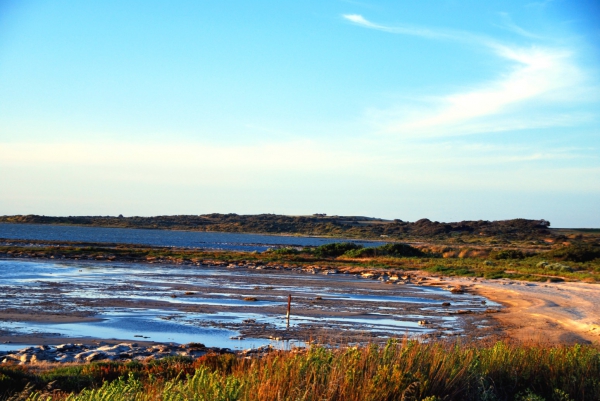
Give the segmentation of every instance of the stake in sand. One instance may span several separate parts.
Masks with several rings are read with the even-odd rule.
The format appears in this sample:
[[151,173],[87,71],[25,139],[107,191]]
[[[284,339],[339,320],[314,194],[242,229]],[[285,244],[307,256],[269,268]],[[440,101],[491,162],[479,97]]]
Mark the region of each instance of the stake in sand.
[[289,329],[290,320],[291,302],[292,297],[290,293],[288,296],[287,314],[287,329]]

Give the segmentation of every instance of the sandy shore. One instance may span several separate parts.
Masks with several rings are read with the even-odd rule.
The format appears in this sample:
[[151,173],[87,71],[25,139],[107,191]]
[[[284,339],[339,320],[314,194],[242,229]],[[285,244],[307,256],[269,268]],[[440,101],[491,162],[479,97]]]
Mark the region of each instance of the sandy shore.
[[570,344],[575,343],[600,343],[600,285],[575,282],[549,283],[538,283],[522,282],[511,280],[489,280],[458,278],[443,280],[453,285],[462,285],[469,291],[483,296],[504,306],[501,312],[494,314],[493,318],[498,321],[503,332],[509,338],[527,342],[537,342],[557,344],[562,343]]

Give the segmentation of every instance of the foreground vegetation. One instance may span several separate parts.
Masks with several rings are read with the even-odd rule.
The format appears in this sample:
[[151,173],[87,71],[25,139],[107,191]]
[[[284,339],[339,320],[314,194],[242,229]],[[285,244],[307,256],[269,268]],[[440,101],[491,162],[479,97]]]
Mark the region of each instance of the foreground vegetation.
[[400,341],[390,340],[386,346],[348,347],[330,349],[318,346],[302,352],[276,352],[258,359],[244,359],[230,354],[205,356],[196,360],[177,358],[159,361],[119,363],[111,362],[63,367],[45,367],[0,366],[0,386],[4,391],[3,398],[38,400],[309,400],[550,400],[555,401],[600,399],[600,349],[594,346],[568,346],[523,345],[500,342],[487,344],[449,343],[425,343],[407,340]]

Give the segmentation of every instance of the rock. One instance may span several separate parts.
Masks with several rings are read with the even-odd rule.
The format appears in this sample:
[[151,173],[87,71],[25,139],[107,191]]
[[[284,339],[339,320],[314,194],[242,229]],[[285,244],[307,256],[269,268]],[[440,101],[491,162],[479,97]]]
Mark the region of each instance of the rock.
[[96,350],[98,351],[107,352],[112,352],[116,353],[127,352],[131,350],[132,348],[130,344],[125,343],[121,343],[116,345],[110,346],[110,345],[98,347]]
[[22,365],[36,363],[42,361],[47,361],[59,363],[74,362],[89,362],[101,360],[137,360],[141,361],[153,359],[159,359],[175,355],[191,357],[198,357],[204,355],[209,351],[220,353],[231,353],[231,350],[215,348],[207,349],[204,344],[196,343],[191,343],[179,346],[171,344],[157,344],[150,347],[141,347],[136,343],[107,344],[103,341],[94,346],[87,346],[80,344],[64,344],[54,347],[43,346],[31,347],[9,354],[5,352],[0,352],[2,363],[18,363]]
[[72,355],[64,354],[60,356],[55,358],[56,363],[57,362],[64,363],[70,362],[74,362],[75,360]]
[[97,352],[93,351],[86,356],[85,359],[87,362],[96,361],[94,360],[108,359],[106,354],[105,354],[102,352]]
[[94,353],[94,351],[84,351],[79,353],[78,353],[73,356],[75,360],[83,360],[87,358],[90,354]]
[[4,363],[13,362],[19,362],[20,360],[20,355],[10,354],[8,355],[6,355],[3,361]]
[[61,352],[63,352],[71,350],[75,348],[73,344],[68,343],[66,344],[62,344],[55,347],[56,351]]
[[171,347],[167,345],[156,345],[158,346],[154,346],[148,350],[151,352],[166,353],[171,353],[172,351]]
[[446,307],[451,306],[451,303],[449,302],[444,302],[443,301],[442,306]]

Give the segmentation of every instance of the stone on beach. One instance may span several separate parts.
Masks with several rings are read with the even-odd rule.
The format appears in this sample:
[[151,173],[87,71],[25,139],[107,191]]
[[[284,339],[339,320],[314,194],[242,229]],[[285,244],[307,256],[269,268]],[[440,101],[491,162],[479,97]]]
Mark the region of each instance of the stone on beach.
[[0,351],[0,357],[1,363],[12,364],[35,364],[41,362],[54,362],[59,363],[76,362],[80,363],[107,360],[134,360],[159,359],[171,356],[199,357],[210,351],[220,353],[231,352],[227,349],[216,348],[210,349],[199,343],[193,343],[182,345],[160,344],[148,346],[140,346],[136,343],[121,343],[114,345],[101,345],[97,346],[67,343],[52,347],[45,345],[34,347],[29,347],[13,352]]

